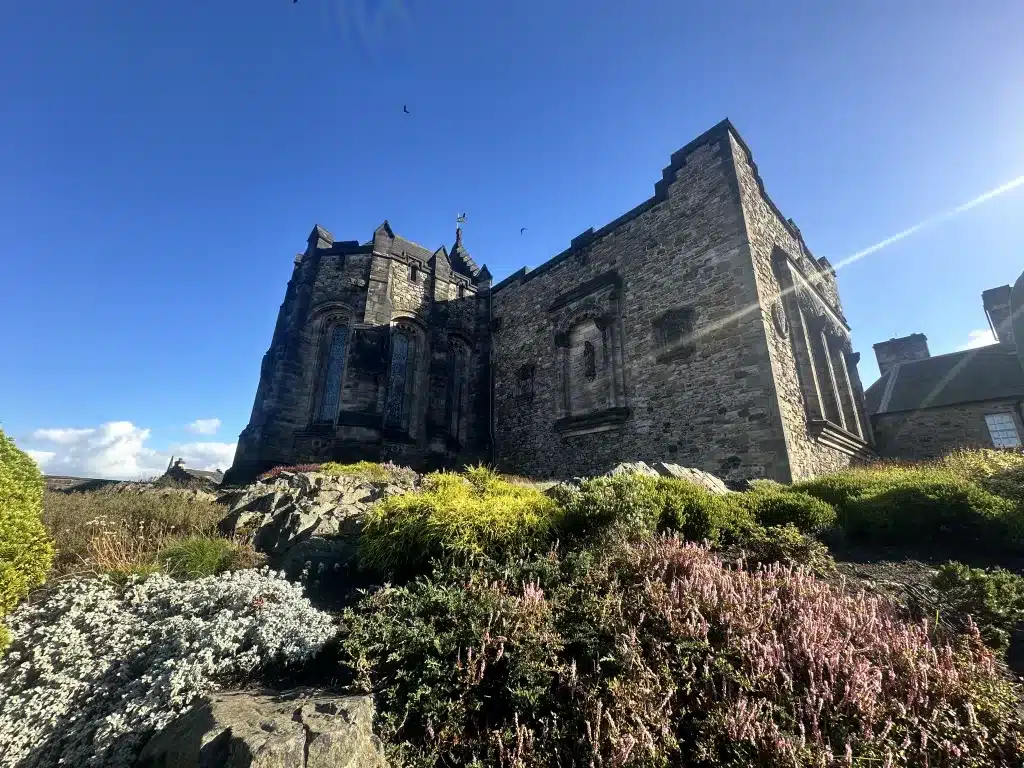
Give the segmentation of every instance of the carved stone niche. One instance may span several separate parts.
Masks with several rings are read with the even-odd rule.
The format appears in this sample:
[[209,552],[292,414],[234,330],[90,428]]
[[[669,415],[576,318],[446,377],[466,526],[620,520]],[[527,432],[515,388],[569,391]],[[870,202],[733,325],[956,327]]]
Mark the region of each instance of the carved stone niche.
[[532,400],[534,397],[534,387],[536,367],[533,363],[521,365],[517,372],[515,383],[515,395],[518,400]]
[[682,359],[692,354],[695,349],[694,332],[697,314],[694,308],[682,306],[670,309],[655,318],[652,322],[652,329],[657,355],[656,359],[659,363]]

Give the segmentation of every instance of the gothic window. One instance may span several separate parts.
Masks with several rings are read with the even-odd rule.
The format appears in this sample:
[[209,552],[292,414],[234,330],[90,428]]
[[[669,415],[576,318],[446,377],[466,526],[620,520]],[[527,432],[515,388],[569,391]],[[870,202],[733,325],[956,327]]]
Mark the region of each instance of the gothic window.
[[584,374],[587,380],[592,382],[596,377],[596,361],[594,345],[590,341],[586,341],[583,348],[584,368]]
[[321,385],[321,397],[315,421],[319,424],[333,424],[337,415],[340,404],[341,387],[346,355],[348,336],[348,327],[341,325],[335,325],[326,336],[327,346],[325,358],[324,375]]
[[463,406],[465,398],[468,361],[468,350],[462,342],[452,341],[449,346],[447,399],[446,406],[446,418],[449,436],[457,440],[460,436],[460,429],[463,413]]
[[410,382],[414,344],[411,334],[406,329],[399,329],[392,333],[390,365],[385,405],[384,422],[385,427],[396,429],[407,429],[408,417],[410,394]]
[[812,332],[811,344],[814,363],[818,378],[819,389],[822,400],[822,409],[825,420],[837,425],[843,425],[843,419],[836,380],[830,358],[827,338],[823,330],[818,329],[816,332]]

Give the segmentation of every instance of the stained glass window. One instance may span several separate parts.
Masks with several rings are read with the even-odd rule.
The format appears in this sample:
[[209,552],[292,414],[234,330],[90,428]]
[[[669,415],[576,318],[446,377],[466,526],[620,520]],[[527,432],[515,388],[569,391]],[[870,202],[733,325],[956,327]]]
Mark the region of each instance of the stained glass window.
[[336,326],[332,331],[330,338],[325,376],[322,387],[321,401],[317,416],[316,423],[333,423],[338,412],[347,343],[348,329],[343,326]]
[[409,365],[410,339],[406,333],[399,332],[394,334],[392,339],[391,360],[387,394],[385,406],[385,425],[392,428],[404,428],[406,408],[406,394]]

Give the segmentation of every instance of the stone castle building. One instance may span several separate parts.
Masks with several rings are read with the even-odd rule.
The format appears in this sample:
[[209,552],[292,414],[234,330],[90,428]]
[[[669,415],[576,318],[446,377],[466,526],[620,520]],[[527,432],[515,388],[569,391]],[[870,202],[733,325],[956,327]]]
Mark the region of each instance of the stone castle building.
[[766,477],[787,481],[847,465],[871,450],[863,391],[832,267],[809,252],[798,227],[770,201],[746,144],[726,120],[674,153],[651,198],[598,230],[589,229],[572,240],[570,247],[534,270],[522,269],[498,283],[470,257],[458,230],[454,247],[431,251],[398,235],[386,221],[367,242],[339,241],[318,225],[296,261],[262,370],[250,422],[242,433],[227,483],[245,480],[270,466],[330,460],[388,459],[426,469],[485,461],[503,470],[538,477],[564,477],[604,471],[619,461],[666,460],[711,471],[723,478]]
[[939,457],[959,448],[1021,448],[1024,429],[1024,366],[1021,361],[1024,328],[1014,328],[1024,322],[1024,274],[1015,286],[994,287],[982,293],[982,304],[996,343],[978,348],[931,356],[925,334],[918,333],[874,344],[874,348],[881,376],[866,392],[866,405],[873,428],[877,451],[882,457],[903,460],[925,460]]

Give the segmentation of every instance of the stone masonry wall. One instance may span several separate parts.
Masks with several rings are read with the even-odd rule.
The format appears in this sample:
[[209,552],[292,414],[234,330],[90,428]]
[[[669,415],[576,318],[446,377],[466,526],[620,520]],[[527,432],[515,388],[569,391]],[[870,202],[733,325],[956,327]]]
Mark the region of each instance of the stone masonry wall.
[[[757,302],[729,140],[723,131],[718,137],[677,153],[656,197],[589,238],[577,238],[576,247],[531,273],[520,274],[496,287],[493,298],[494,331],[496,455],[501,469],[537,476],[565,476],[600,471],[621,460],[669,460],[729,477],[788,477],[784,442],[774,407],[765,335],[758,313],[734,316],[737,310]],[[612,408],[599,431],[570,435],[556,430],[556,422],[565,417],[565,340],[567,317],[589,318],[591,314],[607,325],[599,354],[620,357],[619,370],[612,372]],[[523,383],[524,371],[532,371],[532,389]],[[670,326],[682,324],[685,333],[673,335]],[[615,375],[621,392],[614,394]]]
[[1024,425],[1021,421],[1021,402],[1017,400],[1004,400],[963,404],[913,411],[878,414],[872,417],[877,451],[884,458],[907,460],[921,460],[938,458],[958,448],[967,447],[993,447],[985,418],[986,414],[1011,413],[1019,435],[1024,436]]
[[849,455],[815,441],[809,432],[805,397],[797,370],[797,363],[789,334],[798,333],[800,321],[792,297],[779,303],[786,314],[787,336],[783,336],[772,316],[772,305],[780,294],[781,288],[773,268],[772,253],[780,247],[806,276],[822,277],[818,290],[826,302],[838,304],[834,273],[826,268],[822,276],[821,266],[807,255],[795,229],[786,223],[769,202],[760,186],[753,160],[730,133],[742,198],[744,219],[749,239],[749,252],[755,268],[757,283],[757,301],[751,304],[752,314],[764,330],[771,351],[770,366],[763,373],[773,406],[771,414],[784,432],[792,477],[781,478],[788,481],[836,470],[849,465]]

